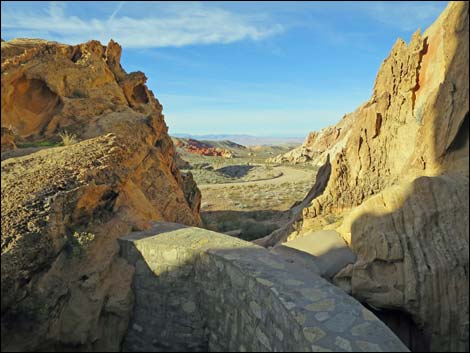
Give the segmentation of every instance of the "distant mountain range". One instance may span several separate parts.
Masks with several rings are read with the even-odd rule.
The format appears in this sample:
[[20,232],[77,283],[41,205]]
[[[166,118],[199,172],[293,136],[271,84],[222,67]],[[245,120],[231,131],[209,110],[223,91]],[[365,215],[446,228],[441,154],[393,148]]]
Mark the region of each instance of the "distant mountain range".
[[298,144],[303,143],[304,137],[264,137],[250,135],[236,134],[214,134],[198,135],[179,133],[171,134],[171,136],[179,138],[189,138],[199,140],[210,140],[214,141],[227,140],[232,141],[245,146],[268,145],[273,146],[271,145],[294,144]]

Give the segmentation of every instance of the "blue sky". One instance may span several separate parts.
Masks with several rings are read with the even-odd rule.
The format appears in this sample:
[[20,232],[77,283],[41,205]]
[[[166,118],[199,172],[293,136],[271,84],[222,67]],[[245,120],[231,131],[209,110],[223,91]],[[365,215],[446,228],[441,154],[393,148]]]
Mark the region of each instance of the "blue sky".
[[415,30],[420,28],[424,31],[438,16],[448,2],[14,2],[2,1],[1,37],[6,40],[18,37],[41,38],[74,44],[97,38],[105,45],[111,37],[123,46],[122,64],[126,71],[144,71],[148,78],[148,85],[163,105],[167,123],[172,133],[212,134],[216,133],[235,134],[245,133],[263,136],[305,136],[309,131],[318,130],[339,121],[344,114],[352,111],[369,98],[377,71],[398,37],[408,41]]

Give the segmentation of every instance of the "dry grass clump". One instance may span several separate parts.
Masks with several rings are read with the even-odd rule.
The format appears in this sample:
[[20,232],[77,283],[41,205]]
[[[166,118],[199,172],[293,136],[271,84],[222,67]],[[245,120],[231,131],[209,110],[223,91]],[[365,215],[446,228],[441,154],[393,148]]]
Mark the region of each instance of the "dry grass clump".
[[69,146],[77,143],[78,141],[76,135],[70,133],[65,131],[62,132],[58,134],[62,141],[63,146]]

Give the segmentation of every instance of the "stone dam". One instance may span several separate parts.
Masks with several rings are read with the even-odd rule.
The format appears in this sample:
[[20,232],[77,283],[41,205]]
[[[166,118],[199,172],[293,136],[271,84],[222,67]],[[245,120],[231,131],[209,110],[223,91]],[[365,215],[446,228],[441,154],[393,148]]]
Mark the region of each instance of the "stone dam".
[[120,255],[136,268],[133,280],[134,304],[133,314],[122,347],[123,351],[362,351],[409,351],[406,347],[384,323],[357,301],[332,284],[297,265],[287,262],[264,248],[236,238],[198,228],[171,223],[155,223],[150,230],[132,233],[120,239]]

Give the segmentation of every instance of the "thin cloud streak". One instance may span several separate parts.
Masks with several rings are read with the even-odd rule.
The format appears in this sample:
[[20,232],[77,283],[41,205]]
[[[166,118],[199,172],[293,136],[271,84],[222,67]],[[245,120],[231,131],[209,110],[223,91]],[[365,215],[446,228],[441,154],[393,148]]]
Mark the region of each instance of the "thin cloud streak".
[[109,18],[108,21],[108,22],[112,22],[114,18],[117,14],[122,8],[125,3],[125,1],[121,1],[118,5],[117,7]]

